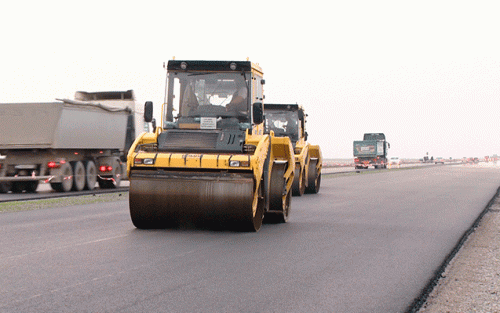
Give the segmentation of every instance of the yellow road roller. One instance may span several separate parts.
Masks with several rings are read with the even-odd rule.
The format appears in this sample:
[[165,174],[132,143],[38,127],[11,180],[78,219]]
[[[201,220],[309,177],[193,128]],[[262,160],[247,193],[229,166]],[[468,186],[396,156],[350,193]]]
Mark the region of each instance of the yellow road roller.
[[305,193],[318,193],[320,188],[322,163],[322,155],[319,145],[310,145],[307,141],[307,132],[305,131],[306,117],[303,107],[297,104],[269,104],[265,103],[265,133],[272,133],[276,136],[283,137],[289,137],[294,148],[295,160],[295,172],[292,190],[294,196],[301,196]]
[[[263,123],[264,110],[263,101],[263,72],[260,66],[249,61],[221,61],[171,60],[167,63],[167,83],[160,125],[155,125],[153,133],[143,133],[135,140],[128,153],[127,164],[128,176],[130,180],[129,205],[132,222],[139,229],[174,227],[187,223],[198,226],[198,223],[240,231],[259,231],[264,219],[273,223],[287,222],[290,211],[291,192],[294,176],[294,156],[293,145],[288,137],[276,137],[272,134],[265,134]],[[152,118],[153,102],[145,102],[145,120],[149,122]]]

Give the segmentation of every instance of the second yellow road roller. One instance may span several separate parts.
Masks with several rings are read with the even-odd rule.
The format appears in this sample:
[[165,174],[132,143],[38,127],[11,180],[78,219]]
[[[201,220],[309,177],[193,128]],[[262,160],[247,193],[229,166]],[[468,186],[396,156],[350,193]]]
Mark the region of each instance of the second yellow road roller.
[[[128,154],[127,168],[130,181],[129,204],[132,222],[138,228],[160,228],[180,226],[184,223],[199,223],[241,231],[259,231],[264,219],[273,223],[286,222],[289,218],[291,197],[295,166],[293,146],[289,138],[264,133],[263,119],[264,113],[263,72],[259,65],[248,61],[222,61],[170,60],[167,64],[167,84],[160,125],[154,128],[154,132],[144,133],[137,137]],[[145,102],[145,121],[152,121],[153,103]]]
[[265,133],[269,133],[273,132],[275,136],[288,137],[290,138],[294,148],[295,160],[295,174],[292,188],[294,196],[301,196],[305,193],[318,193],[320,188],[322,163],[322,154],[319,145],[311,145],[307,140],[308,135],[306,131],[306,115],[302,106],[295,104],[269,104],[265,103]]

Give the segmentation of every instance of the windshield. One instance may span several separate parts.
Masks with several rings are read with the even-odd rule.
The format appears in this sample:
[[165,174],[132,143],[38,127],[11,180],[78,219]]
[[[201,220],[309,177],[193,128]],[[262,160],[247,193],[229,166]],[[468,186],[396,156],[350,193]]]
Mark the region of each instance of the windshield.
[[248,117],[248,102],[249,94],[247,81],[242,73],[212,73],[174,72],[169,74],[169,81],[168,102],[173,107],[176,117]]
[[265,113],[265,132],[269,134],[272,129],[276,136],[289,136],[292,141],[297,141],[299,137],[299,133],[298,116],[297,112],[290,111],[280,112],[274,112],[270,111]]

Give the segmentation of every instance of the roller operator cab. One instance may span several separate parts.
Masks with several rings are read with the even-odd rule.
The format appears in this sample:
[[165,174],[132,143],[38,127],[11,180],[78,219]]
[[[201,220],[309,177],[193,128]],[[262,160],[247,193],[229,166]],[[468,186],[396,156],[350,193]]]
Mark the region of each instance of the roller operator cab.
[[275,136],[285,137],[289,137],[294,148],[295,160],[295,167],[294,182],[292,187],[293,195],[297,196],[301,196],[305,193],[318,193],[320,188],[322,163],[322,155],[319,145],[312,145],[307,142],[306,121],[306,115],[302,106],[295,104],[265,104],[265,116],[264,120],[265,128],[265,133],[269,133],[273,132]]
[[[237,230],[258,231],[264,219],[274,222],[287,222],[289,215],[291,194],[294,172],[294,155],[292,143],[288,137],[276,137],[264,133],[263,120],[263,72],[259,66],[248,61],[186,61],[170,60],[167,66],[167,83],[166,102],[163,106],[162,121],[153,133],[144,133],[137,138],[129,151],[127,165],[130,182],[130,213],[133,224],[139,228],[159,228],[176,226],[184,223],[207,224]],[[145,120],[152,120],[152,102],[147,102],[145,106]]]

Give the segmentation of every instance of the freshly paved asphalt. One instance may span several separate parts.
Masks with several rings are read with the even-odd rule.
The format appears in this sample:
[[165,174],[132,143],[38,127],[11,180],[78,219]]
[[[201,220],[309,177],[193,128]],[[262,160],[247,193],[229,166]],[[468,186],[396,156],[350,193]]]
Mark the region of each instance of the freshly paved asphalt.
[[443,166],[408,170],[395,170],[373,173],[325,176],[319,194],[293,198],[290,223],[265,225],[258,233],[244,233],[188,228],[144,231],[135,229],[130,222],[127,199],[121,201],[0,214],[0,312],[70,312],[81,311],[104,312],[388,312],[403,312],[420,293],[439,266],[496,192],[500,184],[500,171],[496,168],[477,168],[461,166]]

